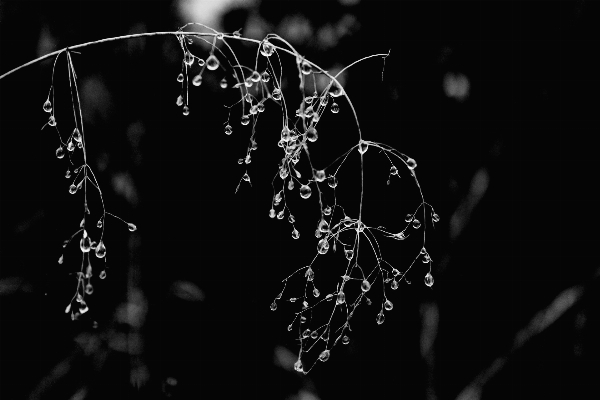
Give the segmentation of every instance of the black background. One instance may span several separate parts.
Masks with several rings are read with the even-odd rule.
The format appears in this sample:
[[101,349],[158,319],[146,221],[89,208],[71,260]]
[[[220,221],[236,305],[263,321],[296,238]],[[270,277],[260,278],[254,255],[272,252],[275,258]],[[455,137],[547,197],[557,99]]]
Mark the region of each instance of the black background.
[[[278,366],[274,359],[285,348],[297,354],[297,334],[286,330],[296,309],[282,303],[274,314],[268,307],[282,287],[281,280],[312,260],[316,241],[311,233],[318,214],[318,202],[290,199],[302,237],[293,242],[290,223],[267,218],[281,150],[276,145],[281,127],[280,112],[269,104],[257,128],[258,149],[247,167],[253,183],[233,193],[247,166],[236,163],[244,155],[251,129],[239,125],[239,107],[232,112],[233,135],[222,133],[227,111],[222,105],[235,101],[235,92],[218,88],[219,72],[206,74],[201,88],[190,87],[190,115],[185,118],[175,104],[182,54],[173,36],[95,45],[72,56],[79,79],[97,83],[88,90],[96,95],[83,114],[89,161],[102,187],[107,210],[139,226],[133,235],[121,223],[107,221],[108,278],[96,284],[89,313],[74,323],[63,311],[73,293],[79,257],[66,254],[64,265],[57,265],[62,241],[76,230],[82,214],[82,194],[68,195],[65,160],[55,159],[56,134],[43,126],[48,116],[41,110],[50,86],[52,60],[23,69],[0,81],[0,345],[0,398],[105,398],[112,396],[135,398],[304,398],[299,393],[312,393],[319,398],[454,398],[498,357],[507,355],[508,362],[484,387],[481,398],[572,397],[596,391],[598,314],[596,238],[596,138],[598,130],[598,59],[600,3],[587,1],[551,2],[363,1],[353,5],[316,1],[264,1],[249,9],[239,8],[224,14],[223,29],[228,33],[245,26],[249,17],[259,15],[275,30],[288,15],[303,15],[316,30],[349,14],[356,18],[352,31],[332,49],[320,49],[315,38],[299,44],[296,50],[324,68],[348,64],[369,54],[389,52],[381,82],[382,59],[367,60],[348,71],[346,90],[356,108],[364,139],[390,144],[418,161],[417,174],[426,200],[442,218],[436,229],[428,230],[427,247],[433,259],[434,287],[423,285],[424,266],[418,264],[411,283],[388,295],[396,306],[381,327],[374,323],[378,305],[359,307],[348,346],[337,345],[328,363],[320,363],[305,377]],[[0,74],[37,57],[40,38],[49,31],[57,48],[133,32],[141,24],[146,31],[170,31],[182,25],[173,2],[65,2],[1,1],[0,6]],[[371,150],[365,154],[366,176],[364,214],[367,224],[399,226],[411,204],[385,185],[386,174],[378,174],[382,156]],[[313,164],[325,167],[356,142],[358,136],[348,103],[340,100],[341,112],[333,116],[328,110],[319,125],[320,137],[311,150]],[[132,300],[132,293],[141,293],[148,316],[138,332],[145,342],[140,356],[110,348],[110,337],[133,329],[116,321],[115,309]],[[559,320],[516,351],[510,352],[516,334],[564,290],[573,286],[584,295]],[[424,310],[435,310],[435,350],[429,362],[420,354]],[[464,74],[470,82],[469,96],[461,102],[445,95],[443,83],[446,74]],[[185,301],[173,293],[173,282],[191,282],[203,291],[203,301]],[[345,203],[357,214],[358,155],[355,150]],[[488,189],[467,213],[473,177],[488,176]],[[56,63],[55,90],[69,95],[64,54]],[[117,176],[128,177],[138,198],[129,201],[114,188]],[[131,370],[146,364],[149,378],[139,389],[130,385]],[[253,65],[256,48],[232,43],[242,64]],[[288,101],[298,104],[293,60],[288,60]],[[469,215],[459,237],[451,238],[453,216]],[[340,253],[325,264],[344,273]],[[411,255],[402,248],[389,257]],[[166,383],[169,376],[178,379],[174,388]],[[56,107],[69,108],[68,97]]]

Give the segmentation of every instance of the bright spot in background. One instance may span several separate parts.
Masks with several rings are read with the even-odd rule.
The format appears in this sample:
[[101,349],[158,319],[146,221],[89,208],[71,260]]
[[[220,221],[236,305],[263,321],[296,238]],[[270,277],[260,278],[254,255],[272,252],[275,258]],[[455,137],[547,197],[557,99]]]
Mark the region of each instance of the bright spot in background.
[[184,22],[199,22],[217,30],[221,31],[222,29],[221,23],[223,14],[234,7],[251,7],[255,5],[255,0],[179,0],[178,7],[180,16]]
[[470,83],[467,77],[463,74],[459,74],[447,73],[444,78],[443,83],[444,91],[447,96],[461,102],[465,100],[469,96]]

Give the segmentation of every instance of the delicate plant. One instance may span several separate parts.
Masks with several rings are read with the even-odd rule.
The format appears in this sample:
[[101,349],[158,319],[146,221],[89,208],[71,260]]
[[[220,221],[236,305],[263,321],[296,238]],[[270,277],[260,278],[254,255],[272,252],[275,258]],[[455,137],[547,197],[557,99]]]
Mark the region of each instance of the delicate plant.
[[[84,213],[80,228],[64,244],[64,248],[76,238],[79,242],[82,258],[76,292],[66,310],[74,319],[88,310],[84,296],[92,294],[92,252],[103,265],[98,276],[102,280],[106,274],[106,247],[104,241],[104,230],[107,215],[126,223],[131,232],[136,226],[106,211],[99,184],[86,159],[84,127],[77,85],[77,77],[71,56],[74,50],[98,43],[144,36],[173,35],[177,38],[182,54],[181,70],[176,78],[182,89],[175,102],[185,116],[190,115],[190,86],[201,86],[204,75],[219,70],[227,74],[219,83],[222,89],[234,88],[240,95],[234,104],[226,105],[228,116],[224,124],[224,135],[232,135],[235,125],[250,126],[251,132],[246,152],[237,162],[246,167],[235,191],[245,182],[251,184],[248,166],[257,147],[257,124],[263,111],[272,107],[281,111],[281,131],[277,145],[282,149],[283,155],[272,184],[274,191],[268,217],[287,221],[291,226],[291,237],[298,240],[301,234],[288,196],[298,196],[302,199],[317,198],[319,207],[314,230],[316,254],[308,264],[295,270],[282,281],[283,287],[269,306],[274,312],[281,301],[300,305],[287,330],[297,329],[300,351],[294,369],[307,374],[318,360],[325,362],[330,358],[331,350],[338,342],[349,344],[350,321],[361,303],[371,304],[374,285],[381,285],[383,293],[379,310],[375,318],[377,325],[384,322],[386,312],[393,310],[393,303],[386,293],[386,289],[396,290],[402,281],[410,283],[406,275],[419,260],[428,266],[423,280],[427,287],[433,286],[432,261],[425,244],[427,223],[435,224],[439,219],[432,206],[425,202],[415,171],[417,165],[414,159],[385,144],[368,140],[363,137],[355,108],[339,80],[340,75],[355,64],[371,58],[382,58],[384,63],[389,54],[373,54],[352,63],[334,75],[302,56],[282,37],[270,33],[262,40],[244,38],[237,32],[230,34],[221,33],[198,23],[189,23],[174,32],[154,32],[110,38],[78,45],[49,54],[2,75],[0,79],[20,68],[46,58],[56,56],[54,66],[62,53],[66,54],[74,119],[70,136],[64,141],[58,127],[64,124],[56,120],[53,84],[43,108],[50,116],[46,126],[57,131],[60,141],[55,155],[70,162],[66,175],[72,183],[69,188],[69,193],[83,192]],[[404,217],[400,226],[393,229],[382,226],[369,226],[363,215],[365,153],[369,150],[378,153],[389,166],[387,185],[404,176],[413,181],[420,200],[418,206]],[[342,112],[342,99],[356,122],[357,141],[325,168],[319,168],[311,161],[310,150],[319,137],[318,122],[327,117],[327,109],[334,114]],[[339,180],[340,172],[352,155],[360,159],[360,192],[358,213],[353,216],[336,196],[337,190],[350,182]],[[421,238],[418,252],[406,267],[395,266],[385,260],[379,242],[383,239],[404,240],[414,234]],[[343,253],[346,267],[338,282],[320,282],[319,277],[325,268],[317,262],[339,248]],[[295,57],[301,100],[293,106],[289,94],[284,93],[282,55]],[[235,40],[257,45],[254,67],[242,65],[228,42]],[[88,208],[88,183],[97,191],[101,205],[99,213]],[[189,47],[195,40],[210,44],[209,54],[197,54]],[[320,325],[314,316],[319,307],[331,304],[332,310]],[[374,261],[365,264],[365,251],[362,243],[370,248]],[[301,165],[312,173],[305,177],[299,170]],[[300,281],[300,289],[288,286],[293,280]],[[186,30],[198,26],[203,28],[203,32]],[[309,354],[315,354],[314,360],[309,362]],[[317,77],[325,84],[317,86]],[[76,311],[72,305],[74,300],[77,304]]]

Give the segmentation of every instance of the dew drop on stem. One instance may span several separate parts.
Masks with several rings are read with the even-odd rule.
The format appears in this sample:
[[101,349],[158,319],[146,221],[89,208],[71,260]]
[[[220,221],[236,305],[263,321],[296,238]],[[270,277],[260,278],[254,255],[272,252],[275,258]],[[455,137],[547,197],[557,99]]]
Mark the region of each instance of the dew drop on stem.
[[131,232],[133,232],[137,230],[137,229],[136,225],[132,223],[128,223],[127,226],[128,224],[128,230]]
[[228,83],[226,78],[224,77],[220,82],[220,86],[222,89],[226,89],[228,87]]
[[335,102],[333,102],[331,106],[331,112],[335,114],[339,113],[340,109],[339,105]]
[[56,156],[58,159],[62,159],[64,157],[65,153],[64,148],[61,146],[59,146],[56,150]]
[[199,74],[195,76],[192,81],[192,84],[197,87],[201,85],[202,81],[202,77],[201,74]]
[[52,105],[49,99],[47,99],[43,105],[43,110],[47,113],[51,113],[52,111]]
[[212,54],[207,58],[206,63],[206,67],[210,70],[216,70],[219,66],[219,62],[217,58],[214,54]]

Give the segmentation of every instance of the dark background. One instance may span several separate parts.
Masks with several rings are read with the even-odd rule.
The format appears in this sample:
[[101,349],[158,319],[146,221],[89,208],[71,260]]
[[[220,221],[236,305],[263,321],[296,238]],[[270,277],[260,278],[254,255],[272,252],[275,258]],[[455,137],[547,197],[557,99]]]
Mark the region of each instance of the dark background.
[[[184,118],[175,103],[182,54],[174,37],[165,36],[95,45],[73,55],[82,97],[88,160],[101,185],[107,210],[139,226],[134,234],[116,220],[106,221],[108,276],[89,298],[90,312],[74,323],[63,311],[74,291],[80,256],[66,252],[64,264],[57,264],[62,242],[76,230],[82,215],[82,195],[69,196],[65,160],[56,160],[57,134],[44,126],[48,116],[42,109],[52,78],[52,60],[17,71],[0,82],[0,398],[255,398],[323,399],[346,398],[479,398],[576,397],[598,392],[594,380],[598,367],[598,266],[593,251],[597,242],[596,138],[598,130],[598,59],[600,3],[589,1],[548,2],[364,1],[261,1],[234,5],[218,18],[224,32],[275,32],[293,42],[299,52],[325,69],[346,65],[366,55],[389,52],[382,81],[382,59],[368,60],[348,70],[345,87],[357,111],[364,138],[389,144],[418,160],[417,173],[425,198],[442,218],[435,228],[427,231],[427,248],[434,261],[432,290],[423,285],[424,266],[416,264],[411,283],[388,295],[396,305],[382,326],[376,326],[377,305],[360,307],[353,322],[350,345],[334,347],[330,360],[303,376],[290,369],[298,351],[297,334],[286,330],[297,308],[282,303],[275,313],[268,307],[282,287],[281,280],[312,260],[316,241],[311,233],[318,214],[318,202],[290,199],[302,237],[293,242],[289,222],[268,219],[272,193],[271,182],[282,154],[276,144],[281,129],[280,112],[269,104],[257,128],[258,148],[247,168],[253,183],[234,191],[247,166],[236,164],[248,145],[250,129],[239,124],[239,107],[232,112],[233,135],[224,136],[225,105],[236,101],[236,92],[217,87],[223,72],[206,73],[201,88],[190,87],[190,115]],[[0,1],[0,74],[50,51],[85,42],[130,33],[175,30],[190,19],[178,13],[178,2],[135,1]],[[388,188],[380,171],[382,156],[371,150],[365,154],[366,178],[364,216],[368,225],[398,226],[410,208],[411,181],[403,179],[400,193]],[[320,139],[311,148],[312,163],[324,168],[358,140],[348,103],[340,100],[340,114],[326,113],[319,124]],[[56,96],[69,96],[65,56],[58,58],[55,76]],[[231,42],[241,63],[253,66],[257,47]],[[358,202],[351,195],[359,183],[356,155],[345,202],[356,215]],[[287,99],[298,104],[297,74],[289,57]],[[410,257],[411,241],[388,249],[389,257]],[[319,267],[344,272],[339,253]],[[452,95],[452,82],[469,82],[463,96]],[[69,98],[55,105],[66,114]],[[196,54],[208,55],[206,48],[194,47]]]

